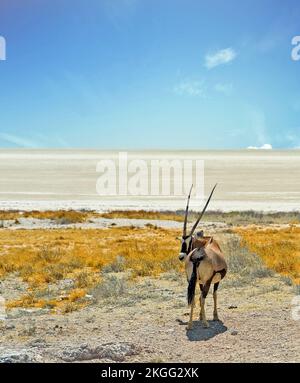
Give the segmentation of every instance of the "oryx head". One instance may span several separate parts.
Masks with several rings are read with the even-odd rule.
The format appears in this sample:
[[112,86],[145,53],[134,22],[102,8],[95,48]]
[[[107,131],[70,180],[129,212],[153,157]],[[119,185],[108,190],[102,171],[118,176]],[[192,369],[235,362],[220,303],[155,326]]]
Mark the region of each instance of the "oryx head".
[[188,196],[184,220],[183,231],[181,241],[181,249],[179,255],[179,260],[181,261],[185,259],[185,258],[190,252],[192,248],[192,244],[193,234],[199,223],[206,210],[217,184],[213,187],[213,188],[207,201],[202,211],[193,226],[188,235],[187,232],[187,221],[190,197],[193,185],[192,185]]

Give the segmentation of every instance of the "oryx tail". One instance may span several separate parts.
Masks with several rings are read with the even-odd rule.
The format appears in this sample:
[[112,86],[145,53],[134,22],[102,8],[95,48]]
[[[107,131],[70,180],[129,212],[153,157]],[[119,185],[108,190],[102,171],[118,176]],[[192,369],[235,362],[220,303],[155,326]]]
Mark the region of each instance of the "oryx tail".
[[190,262],[192,262],[193,266],[193,268],[191,276],[189,280],[188,288],[188,292],[187,296],[189,305],[192,303],[195,295],[195,289],[197,281],[197,274],[200,263],[203,259],[205,254],[203,248],[199,248],[201,249],[193,250],[190,254]]
[[196,284],[197,280],[197,268],[199,264],[199,262],[195,262],[194,260],[193,265],[193,269],[191,277],[189,281],[188,288],[188,292],[187,297],[188,301],[188,305],[191,305],[194,299],[195,293]]

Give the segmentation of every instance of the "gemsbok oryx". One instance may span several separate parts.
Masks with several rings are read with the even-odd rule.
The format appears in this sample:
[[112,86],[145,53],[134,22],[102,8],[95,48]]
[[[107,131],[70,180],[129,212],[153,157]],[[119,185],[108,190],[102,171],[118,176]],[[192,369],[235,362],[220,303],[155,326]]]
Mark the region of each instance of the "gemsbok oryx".
[[192,188],[192,186],[188,196],[184,220],[183,231],[181,242],[181,248],[179,256],[180,260],[185,262],[185,267],[188,283],[188,303],[191,307],[189,320],[187,328],[191,330],[193,319],[193,311],[195,304],[195,289],[198,281],[200,285],[200,310],[199,319],[203,321],[204,327],[209,327],[205,313],[205,299],[209,291],[211,283],[215,286],[213,294],[214,304],[213,319],[218,321],[217,302],[217,290],[220,282],[226,274],[227,270],[227,265],[220,247],[217,242],[211,237],[204,236],[202,231],[194,235],[195,230],[204,214],[217,185],[215,185],[211,192],[209,197],[202,211],[199,215],[189,234],[187,234],[187,223],[189,204]]

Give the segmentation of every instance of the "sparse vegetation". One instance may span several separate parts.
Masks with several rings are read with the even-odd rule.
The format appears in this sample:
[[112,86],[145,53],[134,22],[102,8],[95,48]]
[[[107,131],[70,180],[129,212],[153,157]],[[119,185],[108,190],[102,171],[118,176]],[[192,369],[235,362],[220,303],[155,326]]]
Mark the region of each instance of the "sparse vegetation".
[[20,218],[30,218],[45,219],[49,219],[57,222],[62,224],[71,223],[79,223],[84,222],[90,217],[93,212],[87,212],[71,210],[44,211],[29,211],[24,212],[9,210],[8,211],[2,210],[0,213],[0,220],[15,220],[16,225],[18,223]]
[[92,290],[92,294],[94,295],[96,299],[103,298],[118,298],[118,297],[123,295],[127,293],[128,287],[128,282],[126,278],[124,277],[118,277],[114,275],[106,275],[98,285]]
[[[203,221],[208,221],[223,222],[234,226],[247,225],[253,224],[256,225],[283,224],[300,224],[300,212],[277,212],[273,213],[261,212],[251,210],[247,211],[235,211],[231,212],[211,211],[206,212],[205,216],[203,217]],[[191,216],[192,221],[193,220],[193,216]]]
[[262,259],[257,255],[249,251],[241,242],[240,238],[234,234],[227,235],[221,237],[219,242],[223,251],[226,256],[228,267],[228,275],[222,283],[225,286],[232,286],[236,287],[244,285],[247,283],[253,283],[258,278],[264,278],[269,277],[274,273],[264,263]]
[[122,255],[117,255],[114,261],[113,262],[103,266],[102,271],[102,273],[119,272],[121,272],[125,270],[126,264],[126,258]]
[[282,229],[261,229],[256,227],[250,228],[241,228],[234,230],[239,234],[242,239],[242,245],[248,248],[250,251],[259,255],[267,266],[269,268],[287,277],[292,278],[294,283],[299,284],[300,282],[300,228],[292,226],[291,227]]
[[300,295],[300,284],[297,284],[296,286],[295,284],[294,291],[296,295]]
[[[176,238],[176,233],[172,230],[157,229],[150,227],[144,229],[115,228],[107,229],[84,229],[34,230],[18,230],[17,237],[14,231],[4,229],[0,234],[0,278],[4,278],[8,274],[14,272],[30,285],[28,293],[16,301],[9,302],[9,307],[53,307],[58,310],[62,304],[61,293],[66,295],[65,301],[73,302],[72,293],[75,289],[81,289],[85,293],[100,284],[102,289],[107,281],[105,274],[113,272],[120,272],[126,269],[131,269],[132,278],[150,275],[155,276],[172,268],[178,270],[182,266],[174,255],[178,245]],[[41,296],[40,291],[50,284],[55,284],[68,279],[73,281],[73,287],[66,291],[58,291],[47,297]],[[157,251],[161,247],[163,251]]]
[[76,279],[76,283],[77,287],[82,288],[86,288],[92,284],[92,281],[90,276],[88,272],[84,270],[78,273],[75,278]]
[[[59,312],[68,312],[86,305],[89,301],[85,296],[93,291],[99,297],[113,297],[115,293],[120,295],[126,291],[127,281],[122,280],[123,273],[130,270],[130,280],[145,276],[157,276],[164,273],[165,278],[174,279],[183,272],[183,264],[178,261],[179,244],[176,238],[181,233],[174,229],[163,229],[149,224],[146,228],[126,227],[112,227],[108,229],[80,229],[28,230],[18,229],[17,236],[15,231],[7,229],[0,231],[0,279],[14,273],[29,285],[27,293],[19,298],[8,302],[8,307],[30,307],[49,308]],[[285,229],[276,229],[260,230],[249,227],[246,229],[234,228],[229,232],[217,233],[216,238],[220,243],[228,261],[229,273],[223,283],[224,285],[239,286],[259,278],[270,277],[275,270],[283,275],[289,285],[292,281],[299,284],[299,239],[300,229],[292,226]]]
[[165,211],[152,211],[138,210],[134,211],[134,210],[130,211],[122,210],[115,210],[106,213],[102,213],[98,215],[104,218],[106,218],[116,219],[117,218],[138,219],[161,220],[166,220],[183,221],[184,215],[184,211],[180,212]]
[[[165,220],[170,220],[182,222],[184,218],[184,210],[168,211],[152,211],[138,210],[134,211],[120,210],[116,210],[103,213],[92,211],[59,210],[55,211],[29,211],[23,212],[11,210],[6,211],[2,210],[0,213],[0,222],[6,220],[13,220],[17,225],[20,218],[50,219],[56,223],[62,225],[86,222],[90,222],[94,218],[98,218],[119,219],[117,218],[134,219]],[[263,225],[270,224],[300,224],[300,212],[284,212],[268,213],[249,210],[250,211],[235,211],[231,212],[211,211],[207,211],[202,221],[213,222],[222,222],[233,225],[240,225],[259,224]],[[191,222],[195,220],[199,213],[198,211],[190,211],[188,220]],[[112,222],[111,226],[115,226],[115,222]]]
[[249,275],[252,277],[266,277],[271,275],[272,271],[266,267],[262,260],[259,256],[255,254],[250,252],[247,248],[242,246],[240,240],[235,236],[233,236],[229,239],[228,237],[223,247],[225,252],[228,265],[230,272],[241,275]]
[[[263,224],[261,225],[270,224],[300,224],[300,212],[284,212],[268,213],[249,210],[250,211],[235,211],[231,212],[211,211],[207,211],[202,221],[213,222],[223,222],[229,224],[236,225]],[[127,211],[118,210],[100,214],[98,215],[105,218],[116,218],[153,219],[183,221],[185,210],[169,211],[147,211],[143,210],[133,211]],[[190,222],[194,222],[200,212],[190,211],[188,218]]]

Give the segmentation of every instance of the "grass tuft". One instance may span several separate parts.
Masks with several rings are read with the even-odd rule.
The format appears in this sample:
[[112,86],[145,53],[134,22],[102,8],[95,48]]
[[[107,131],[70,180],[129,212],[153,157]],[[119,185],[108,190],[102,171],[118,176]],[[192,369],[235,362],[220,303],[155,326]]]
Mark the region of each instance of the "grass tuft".
[[126,278],[122,277],[118,277],[114,275],[106,275],[103,279],[91,292],[91,293],[96,299],[103,298],[117,298],[120,296],[125,295],[128,289],[128,282]]
[[236,229],[242,240],[242,245],[246,247],[251,251],[259,255],[266,265],[269,268],[284,276],[292,279],[294,283],[299,284],[300,282],[300,228],[291,226],[292,227],[281,229],[273,229],[245,228]]

